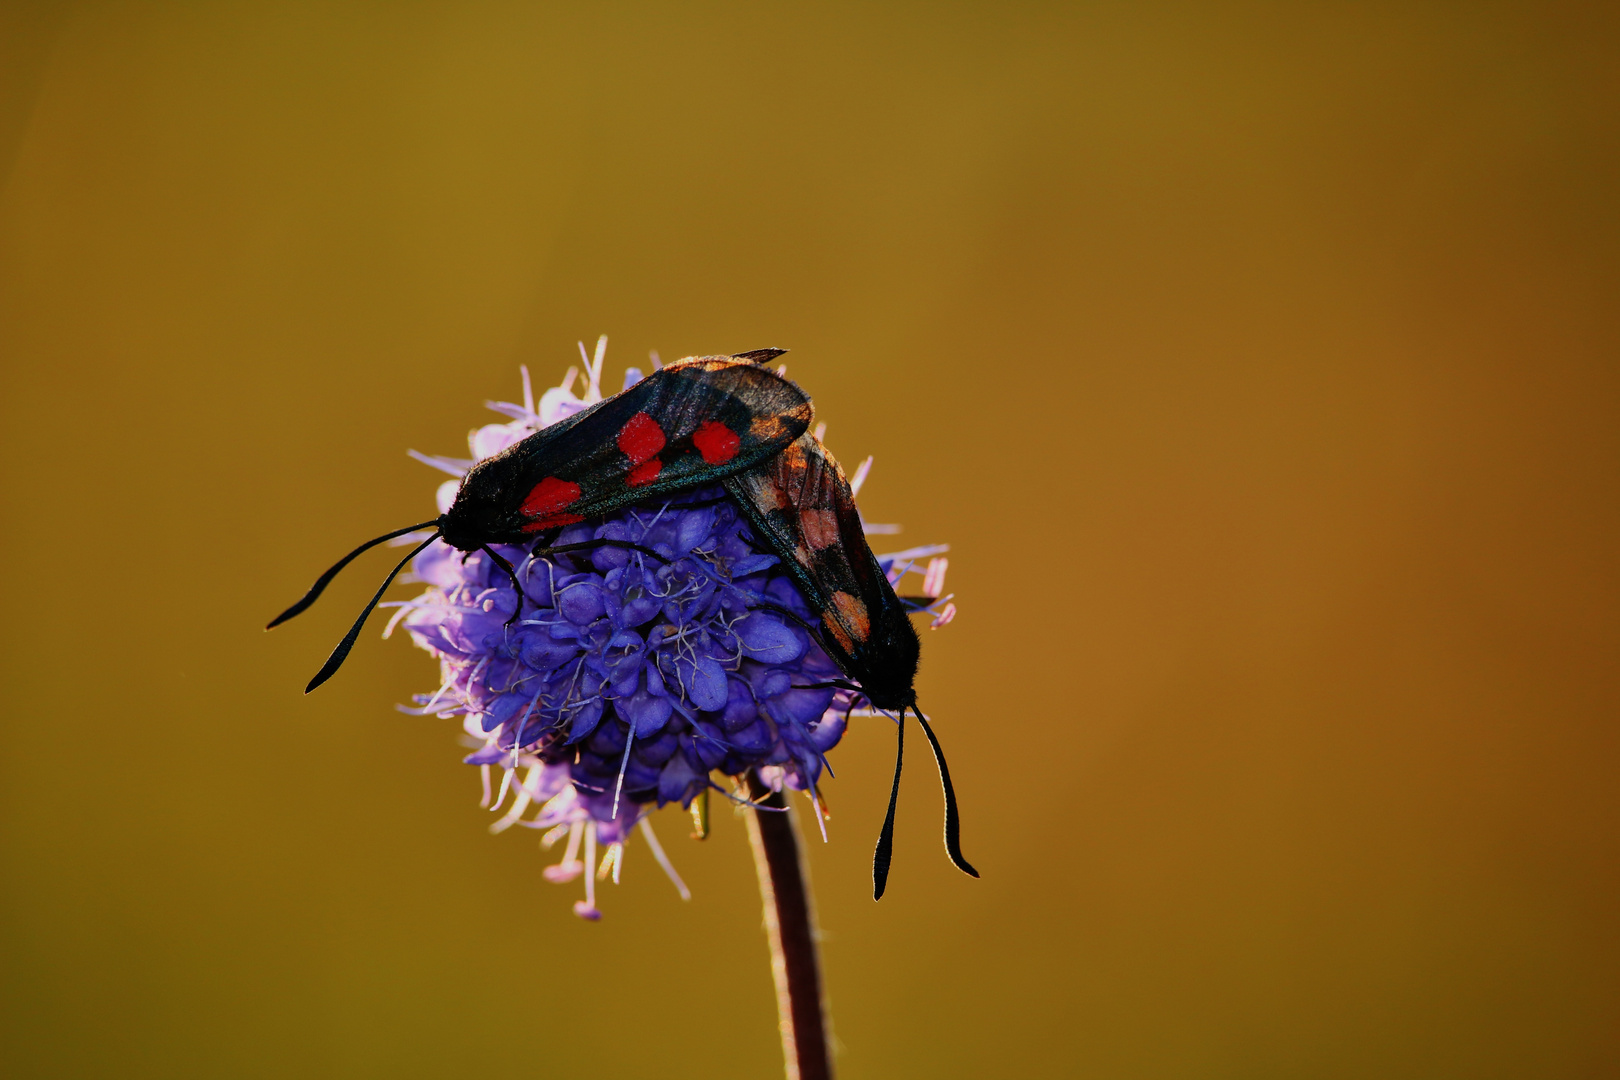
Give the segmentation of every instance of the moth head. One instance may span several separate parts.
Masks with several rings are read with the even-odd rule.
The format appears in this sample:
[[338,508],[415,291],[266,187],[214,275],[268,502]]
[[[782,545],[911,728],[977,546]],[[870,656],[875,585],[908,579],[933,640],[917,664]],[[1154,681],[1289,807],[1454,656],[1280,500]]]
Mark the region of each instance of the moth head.
[[488,467],[495,458],[478,463],[465,477],[450,508],[440,519],[439,528],[444,541],[462,551],[473,551],[490,542],[507,542],[516,524],[506,493],[501,469]]
[[861,658],[865,660],[859,679],[863,692],[877,708],[891,711],[916,705],[914,682],[918,664],[920,645],[915,631],[908,620],[903,617],[897,620],[881,619],[874,622],[871,635],[861,646]]

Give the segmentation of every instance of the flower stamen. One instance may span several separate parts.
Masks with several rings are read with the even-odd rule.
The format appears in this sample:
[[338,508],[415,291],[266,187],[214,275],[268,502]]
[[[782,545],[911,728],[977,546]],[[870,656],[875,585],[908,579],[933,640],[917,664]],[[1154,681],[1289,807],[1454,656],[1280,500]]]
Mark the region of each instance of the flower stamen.
[[560,863],[545,868],[542,873],[547,880],[554,883],[563,883],[571,880],[582,872],[584,865],[578,857],[581,842],[587,823],[582,820],[575,820],[570,824],[558,826],[559,830],[565,827],[568,831],[568,842],[563,858]]
[[586,823],[585,834],[585,856],[584,867],[586,871],[583,875],[586,893],[585,901],[575,901],[574,912],[577,916],[593,921],[601,919],[601,913],[595,903],[595,891],[596,875],[589,870],[595,865],[597,843],[594,823]]
[[650,852],[662,870],[674,885],[683,900],[690,900],[691,896],[690,891],[676,871],[653,830],[649,818],[644,815],[638,823],[644,835]]
[[620,865],[622,861],[623,842],[614,842],[608,846],[596,875],[598,881],[604,880],[611,874],[613,884],[619,884],[620,872]]

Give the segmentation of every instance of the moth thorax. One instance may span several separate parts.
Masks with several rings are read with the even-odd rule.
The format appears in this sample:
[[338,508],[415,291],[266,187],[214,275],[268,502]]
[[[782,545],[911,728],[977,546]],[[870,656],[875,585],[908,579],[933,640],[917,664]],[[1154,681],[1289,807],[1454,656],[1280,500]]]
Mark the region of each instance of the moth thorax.
[[458,497],[448,513],[441,517],[439,527],[445,542],[460,550],[473,551],[496,539],[498,509],[473,499],[464,498],[464,490]]

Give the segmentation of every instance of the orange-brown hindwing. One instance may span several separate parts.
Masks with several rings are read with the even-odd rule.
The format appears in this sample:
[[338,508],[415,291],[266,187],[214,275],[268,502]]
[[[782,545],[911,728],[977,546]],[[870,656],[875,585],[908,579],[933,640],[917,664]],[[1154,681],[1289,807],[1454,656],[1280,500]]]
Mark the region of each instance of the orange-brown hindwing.
[[918,639],[903,607],[868,545],[847,479],[833,456],[810,434],[804,434],[774,458],[724,481],[759,535],[781,559],[820,618],[824,646],[841,669],[864,688],[875,704],[888,709],[910,703],[919,650]]

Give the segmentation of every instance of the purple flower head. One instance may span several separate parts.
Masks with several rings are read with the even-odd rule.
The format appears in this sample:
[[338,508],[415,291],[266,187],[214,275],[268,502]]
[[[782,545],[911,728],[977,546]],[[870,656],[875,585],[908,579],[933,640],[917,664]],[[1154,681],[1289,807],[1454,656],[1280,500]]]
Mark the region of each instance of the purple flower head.
[[[617,883],[629,834],[639,828],[649,849],[684,898],[689,894],[653,834],[648,814],[672,802],[686,806],[713,786],[715,772],[735,779],[753,768],[770,786],[805,791],[820,814],[818,783],[851,715],[863,715],[850,691],[798,687],[841,677],[836,666],[801,624],[818,621],[783,568],[718,486],[694,490],[565,529],[554,546],[605,538],[637,544],[537,557],[521,546],[495,545],[516,569],[522,595],[490,555],[434,543],[416,557],[412,569],[428,590],[399,607],[384,636],[400,624],[441,663],[441,686],[405,712],[459,717],[475,751],[464,760],[482,769],[485,807],[506,812],[490,829],[498,833],[514,825],[543,830],[546,847],[566,839],[565,855],[544,873],[554,883],[584,876],[586,896],[574,906],[581,917],[599,919],[594,882],[609,876]],[[575,369],[535,406],[524,369],[524,404],[489,403],[510,420],[471,433],[472,460],[412,455],[457,477],[481,460],[600,399],[604,338],[587,364],[584,394],[574,395]],[[892,582],[918,572],[937,628],[956,612],[944,591],[943,545],[879,557]],[[459,483],[452,479],[438,489],[439,510],[446,511]],[[857,489],[871,465],[868,458],[851,481]],[[625,387],[642,378],[630,368]]]

